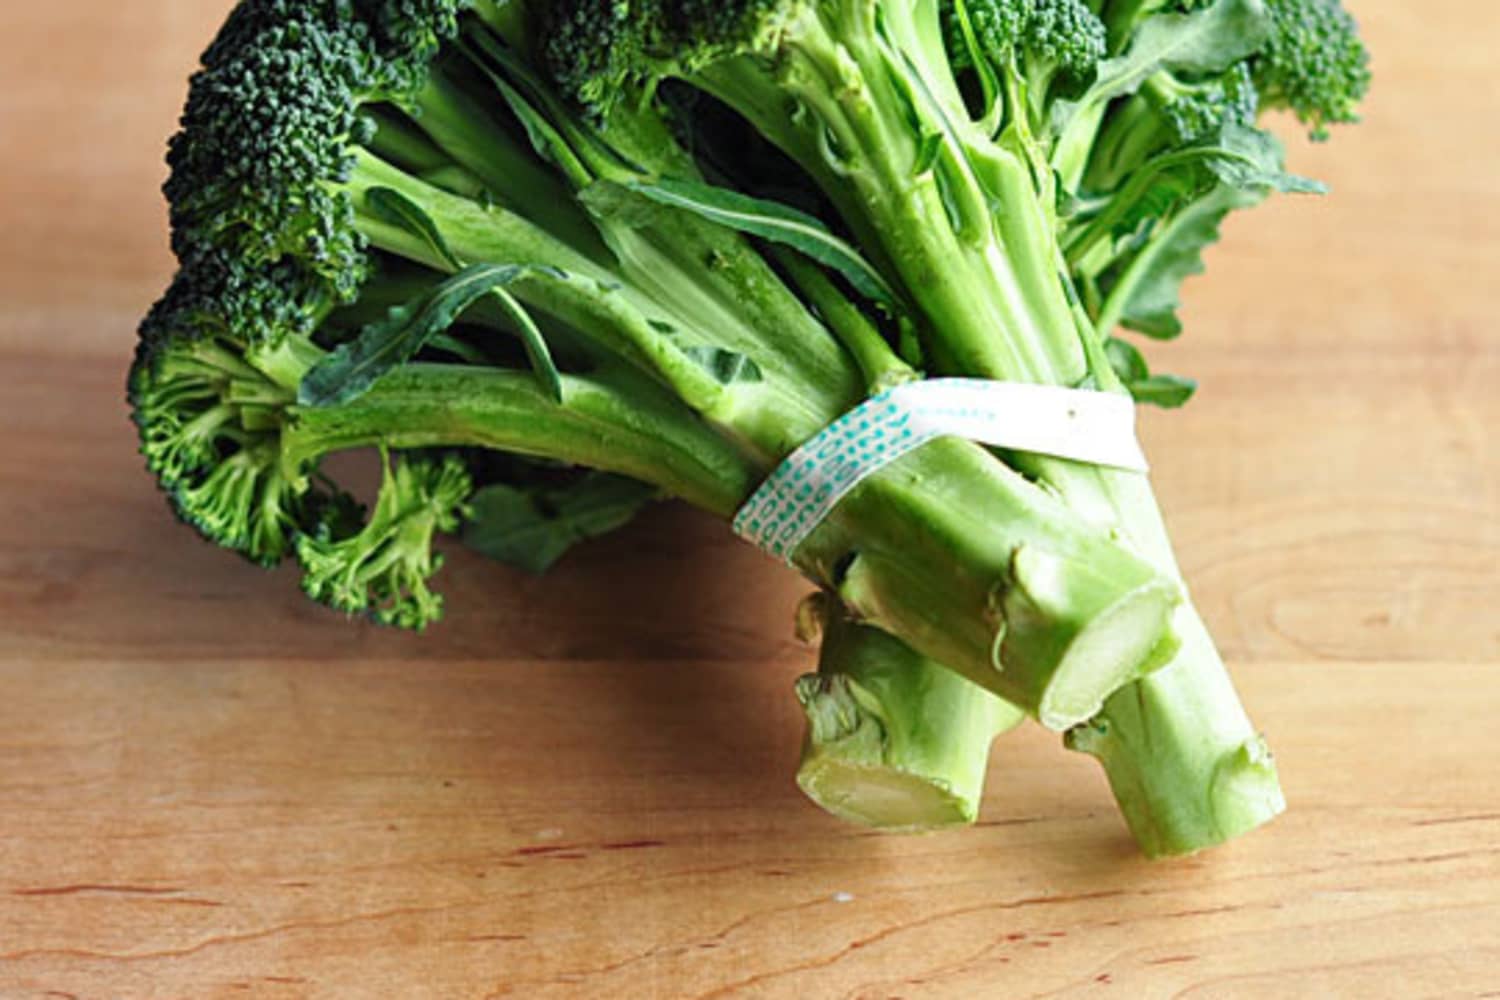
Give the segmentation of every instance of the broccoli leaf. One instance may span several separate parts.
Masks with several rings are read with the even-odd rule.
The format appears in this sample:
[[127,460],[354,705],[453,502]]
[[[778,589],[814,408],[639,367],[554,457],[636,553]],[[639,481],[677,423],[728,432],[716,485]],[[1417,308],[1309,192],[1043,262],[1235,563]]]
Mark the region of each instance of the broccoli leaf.
[[1214,144],[1237,155],[1205,160],[1209,184],[1195,183],[1191,177],[1164,175],[1143,198],[1135,214],[1125,220],[1127,226],[1152,216],[1160,219],[1112,284],[1127,281],[1128,287],[1120,315],[1122,325],[1157,339],[1171,339],[1181,334],[1182,325],[1178,315],[1181,285],[1188,277],[1203,272],[1203,251],[1219,239],[1219,227],[1229,212],[1258,204],[1271,192],[1315,193],[1324,190],[1317,182],[1286,173],[1282,168],[1282,150],[1276,139],[1264,131],[1231,125]]
[[365,201],[372,213],[383,220],[424,240],[439,259],[455,272],[463,269],[462,263],[449,246],[435,222],[422,207],[405,195],[389,187],[373,187],[365,192]]
[[1167,374],[1152,374],[1144,357],[1134,345],[1113,336],[1106,341],[1105,350],[1110,364],[1137,402],[1175,409],[1185,404],[1196,392],[1197,384],[1194,380]]
[[1218,0],[1203,9],[1187,13],[1159,13],[1147,19],[1139,26],[1127,52],[1101,64],[1091,93],[1095,95],[1103,87],[1111,98],[1132,93],[1151,74],[1161,68],[1192,74],[1218,74],[1262,49],[1270,39],[1271,22],[1262,0]]
[[1227,125],[1213,136],[1158,155],[1139,168],[1094,217],[1071,233],[1064,243],[1069,261],[1076,264],[1096,243],[1109,238],[1130,251],[1138,249],[1181,206],[1221,186],[1259,196],[1272,191],[1287,193],[1321,193],[1326,189],[1319,183],[1284,171],[1281,146],[1271,134],[1247,126]]
[[526,485],[496,484],[480,490],[470,501],[470,516],[463,535],[465,544],[488,557],[537,575],[545,572],[577,544],[603,536],[623,526],[659,496],[656,489],[627,478],[593,472],[572,483],[561,485]]
[[[652,182],[631,183],[623,187],[659,204],[688,211],[731,229],[788,246],[813,260],[838,272],[862,295],[884,306],[893,307],[897,297],[884,277],[853,246],[830,231],[821,220],[783,204],[700,183],[665,178]],[[608,204],[600,200],[602,193],[591,190],[590,206]]]
[[[383,320],[370,324],[353,340],[327,355],[304,377],[299,388],[298,402],[308,406],[327,406],[345,404],[361,396],[385,374],[411,359],[434,337],[448,330],[468,308],[481,298],[535,273],[535,269],[518,265],[479,264],[467,268],[404,305],[393,308]],[[558,388],[554,398],[560,398],[560,377],[553,366],[550,373]]]
[[1319,194],[1326,193],[1326,187],[1318,181],[1288,173],[1284,170],[1284,150],[1278,140],[1269,132],[1248,126],[1231,124],[1224,127],[1215,141],[1215,145],[1235,155],[1218,157],[1209,161],[1209,167],[1222,182],[1242,190],[1261,188],[1283,193],[1300,193]]
[[1258,193],[1240,191],[1220,185],[1183,208],[1159,230],[1130,265],[1135,283],[1121,315],[1124,326],[1155,338],[1170,339],[1182,333],[1182,324],[1177,314],[1180,304],[1180,289],[1186,278],[1204,272],[1203,251],[1219,239],[1220,224],[1231,211],[1257,203],[1262,198]]
[[1196,392],[1198,386],[1196,380],[1168,374],[1154,374],[1144,379],[1130,383],[1127,387],[1137,402],[1153,405],[1163,408],[1179,408],[1189,401]]
[[1143,355],[1132,343],[1115,337],[1110,337],[1105,344],[1106,355],[1112,367],[1121,380],[1127,384],[1146,378],[1150,374],[1148,365]]
[[595,174],[590,164],[607,163],[612,169],[641,175],[645,171],[592,129],[578,127],[566,107],[532,71],[516,53],[488,33],[478,33],[473,36],[478,52],[461,42],[459,47],[469,53],[472,62],[492,84],[523,127],[537,154],[569,175],[576,184],[586,184]]
[[682,349],[684,353],[715,378],[720,384],[727,385],[744,382],[761,382],[764,374],[754,360],[737,352],[710,346],[696,346]]
[[[371,210],[386,221],[424,240],[433,252],[454,271],[463,271],[463,261],[452,251],[436,223],[424,209],[405,195],[393,189],[375,186],[366,192],[366,201]],[[523,306],[498,284],[489,289],[515,325],[540,386],[553,399],[560,402],[562,397],[560,374],[543,335]],[[471,302],[464,304],[448,323],[452,323]],[[415,349],[398,363],[403,362],[415,354]]]
[[709,374],[720,384],[726,386],[742,382],[761,382],[765,375],[754,360],[743,354],[731,350],[710,345],[684,343],[681,331],[669,323],[658,320],[650,320],[651,327],[666,336],[679,351]]

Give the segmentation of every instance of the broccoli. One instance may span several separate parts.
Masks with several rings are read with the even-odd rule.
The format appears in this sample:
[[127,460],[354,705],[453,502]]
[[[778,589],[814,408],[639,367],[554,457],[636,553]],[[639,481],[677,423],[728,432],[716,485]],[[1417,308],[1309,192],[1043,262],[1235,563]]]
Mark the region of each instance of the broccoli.
[[[1317,185],[1286,173],[1281,145],[1255,122],[1262,109],[1290,108],[1316,136],[1353,117],[1369,75],[1352,19],[1330,0],[241,0],[205,54],[169,157],[168,197],[179,276],[144,324],[129,389],[147,463],[180,515],[208,538],[266,566],[295,557],[315,600],[414,629],[437,619],[435,537],[459,532],[480,550],[536,570],[664,495],[728,518],[787,455],[872,393],[923,376],[959,376],[1090,389],[1175,407],[1193,393],[1191,381],[1156,372],[1117,328],[1175,337],[1179,289],[1230,210]],[[800,687],[811,725],[802,783],[825,806],[879,824],[916,827],[970,818],[990,738],[1023,711],[1102,761],[1131,829],[1148,855],[1194,851],[1255,827],[1284,808],[1274,768],[1184,590],[1148,481],[1140,474],[950,439],[935,440],[857,487],[791,558],[824,591],[823,671]],[[369,513],[329,476],[324,457],[360,447],[380,450],[383,480]]]
[[369,612],[378,622],[420,630],[441,615],[442,600],[427,584],[442,560],[431,552],[434,533],[456,531],[474,487],[462,459],[451,454],[440,460],[406,459],[386,466],[379,495],[368,523],[348,537],[335,538],[326,533],[298,535],[297,556],[306,571],[303,588],[311,598],[346,612]]
[[1310,127],[1312,138],[1320,140],[1328,138],[1328,125],[1358,122],[1357,108],[1370,84],[1369,58],[1353,18],[1336,0],[1265,0],[1272,26],[1266,47],[1252,62],[1256,85],[1268,107],[1287,108]]
[[[1141,401],[1180,406],[1194,390],[1190,380],[1152,373],[1138,347],[1112,335],[1120,324],[1157,336],[1176,336],[1178,291],[1229,211],[1259,202],[1270,192],[1319,189],[1284,170],[1281,145],[1254,123],[1262,109],[1290,108],[1320,137],[1328,124],[1350,120],[1367,83],[1366,58],[1351,20],[1334,0],[739,0],[711,5],[680,0],[624,5],[598,0],[565,0],[547,7],[542,35],[554,77],[579,105],[606,119],[613,107],[649,101],[664,88],[685,86],[734,111],[740,126],[715,122],[700,129],[699,145],[745,146],[740,128],[770,141],[816,185],[829,214],[881,270],[910,314],[915,357],[931,372],[1132,392]],[[1099,716],[1070,733],[1069,744],[1101,758],[1132,830],[1150,855],[1193,851],[1260,825],[1284,808],[1273,765],[1240,706],[1212,643],[1189,604],[1177,611],[1176,642],[1157,651],[1165,667],[1115,695]],[[1148,483],[1140,475],[1015,453],[1006,460],[1176,577],[1178,571]],[[973,754],[982,753],[988,737],[974,737]]]
[[[528,11],[516,5],[330,0],[244,0],[205,54],[171,151],[167,193],[180,274],[144,325],[129,388],[147,461],[181,516],[211,540],[267,565],[296,558],[311,598],[391,624],[421,629],[439,617],[434,537],[462,530],[465,519],[516,517],[475,469],[475,451],[495,451],[615,475],[729,518],[783,457],[882,384],[914,376],[836,281],[800,261],[777,265],[766,246],[789,227],[814,259],[848,271],[849,292],[879,290],[883,280],[833,233],[767,215],[760,245],[718,220],[747,213],[735,195],[706,183],[662,111],[645,104],[579,114],[538,71]],[[1175,582],[982,447],[948,439],[864,483],[795,554],[796,566],[876,622],[1059,729],[1089,718],[1110,693],[1151,665],[1180,595]],[[377,499],[366,515],[322,466],[328,454],[373,447],[387,455]]]

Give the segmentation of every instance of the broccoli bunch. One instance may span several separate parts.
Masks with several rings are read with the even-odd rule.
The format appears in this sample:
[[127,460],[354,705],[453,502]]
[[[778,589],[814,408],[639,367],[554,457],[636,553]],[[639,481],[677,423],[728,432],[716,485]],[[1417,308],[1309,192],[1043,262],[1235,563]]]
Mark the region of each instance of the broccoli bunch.
[[[434,537],[464,530],[489,552],[506,553],[505,535],[546,522],[547,509],[586,510],[600,496],[642,498],[672,495],[728,518],[775,464],[879,385],[915,376],[835,281],[801,258],[779,265],[725,220],[759,208],[705,182],[659,110],[625,106],[594,120],[575,111],[535,68],[528,26],[514,7],[246,0],[206,54],[170,157],[169,202],[181,273],[145,324],[130,386],[146,458],[182,517],[212,540],[267,566],[294,557],[312,598],[386,623],[421,629],[439,617]],[[1177,585],[980,447],[950,440],[915,457],[908,471],[873,478],[796,555],[805,574],[1057,727],[1086,719],[1122,679],[1137,675],[1166,634]],[[879,273],[817,220],[784,213],[767,242],[808,246],[811,257],[850,273],[850,288],[884,289]],[[383,482],[368,514],[324,470],[324,457],[360,447],[383,451]],[[534,487],[537,463],[573,470],[543,491]],[[496,476],[485,451],[529,459]],[[598,530],[572,521],[542,526],[566,538]]]
[[[477,549],[537,571],[662,496],[729,518],[786,456],[872,393],[923,376],[958,376],[1092,389],[1177,406],[1193,391],[1190,381],[1156,373],[1116,327],[1175,336],[1178,289],[1229,210],[1314,184],[1286,173],[1279,144],[1255,122],[1264,108],[1290,108],[1317,135],[1352,118],[1369,76],[1353,23],[1333,0],[511,0],[242,0],[204,55],[169,155],[168,201],[179,274],[143,324],[128,388],[145,458],[179,516],[212,541],[267,567],[295,559],[312,599],[389,624],[421,629],[439,618],[437,538],[459,533]],[[803,787],[838,813],[905,828],[972,819],[989,739],[1026,713],[1100,758],[1141,846],[1152,855],[1198,849],[1261,824],[1282,808],[1275,772],[1189,602],[1146,479],[1139,474],[942,438],[861,483],[793,555],[794,566],[819,586],[825,648],[819,675],[799,687],[811,724]],[[334,478],[325,458],[359,448],[380,453],[381,483],[368,511]]]

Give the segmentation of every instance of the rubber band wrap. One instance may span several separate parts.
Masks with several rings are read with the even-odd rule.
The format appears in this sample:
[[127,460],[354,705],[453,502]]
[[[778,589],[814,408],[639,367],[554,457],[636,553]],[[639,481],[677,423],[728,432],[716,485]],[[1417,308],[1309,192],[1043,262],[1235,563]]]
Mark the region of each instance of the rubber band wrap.
[[880,393],[851,410],[791,454],[753,494],[734,519],[734,531],[772,555],[790,563],[798,549],[850,491],[879,470],[936,438],[954,436],[992,446],[1144,473],[1149,469],[1135,433],[1134,402],[1124,394],[1032,384],[953,378],[908,382]]

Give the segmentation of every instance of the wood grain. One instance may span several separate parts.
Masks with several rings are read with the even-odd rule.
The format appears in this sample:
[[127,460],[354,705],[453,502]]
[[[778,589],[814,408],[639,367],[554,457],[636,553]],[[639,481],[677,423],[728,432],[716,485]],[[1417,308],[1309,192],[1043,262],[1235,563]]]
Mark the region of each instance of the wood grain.
[[451,619],[425,638],[372,630],[308,606],[286,574],[262,574],[198,542],[172,520],[135,458],[121,387],[135,321],[168,275],[159,163],[193,61],[228,3],[150,0],[128,5],[78,1],[0,13],[0,628],[0,997],[1019,997],[1403,997],[1500,995],[1500,487],[1500,340],[1491,317],[1500,268],[1500,83],[1491,66],[1500,12],[1475,0],[1355,2],[1377,54],[1378,83],[1363,125],[1326,146],[1292,145],[1294,167],[1332,182],[1332,198],[1280,200],[1235,222],[1189,298],[1189,335],[1154,352],[1163,367],[1199,376],[1205,389],[1188,411],[1147,420],[1156,478],[1198,600],[1279,754],[1293,810],[1267,830],[1205,857],[1152,865],[1135,857],[1095,766],[1031,729],[997,745],[984,822],[974,830],[911,840],[865,835],[806,806],[790,782],[801,726],[788,687],[812,657],[790,639],[790,613],[805,587],[695,513],[665,508],[534,581],[456,553],[444,577]]

